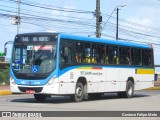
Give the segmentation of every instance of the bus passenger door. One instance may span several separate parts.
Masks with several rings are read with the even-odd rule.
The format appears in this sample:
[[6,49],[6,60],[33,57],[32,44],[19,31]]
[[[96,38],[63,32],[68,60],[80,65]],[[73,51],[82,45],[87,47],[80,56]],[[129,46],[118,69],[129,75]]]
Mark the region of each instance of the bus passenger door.
[[75,88],[74,77],[73,78],[74,74],[74,69],[72,69],[73,59],[73,52],[72,52],[74,48],[70,45],[72,43],[68,43],[71,41],[63,40],[65,41],[61,40],[60,53],[59,57],[60,61],[59,79],[59,93],[62,94],[73,94],[75,92]]

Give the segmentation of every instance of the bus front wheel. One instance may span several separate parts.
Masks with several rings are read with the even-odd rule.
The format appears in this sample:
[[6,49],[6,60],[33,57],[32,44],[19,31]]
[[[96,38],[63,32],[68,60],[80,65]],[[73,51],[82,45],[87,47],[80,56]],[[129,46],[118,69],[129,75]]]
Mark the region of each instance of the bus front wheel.
[[71,99],[76,102],[81,102],[83,99],[83,94],[84,96],[83,92],[84,94],[83,84],[81,82],[77,82],[75,90],[75,94],[71,96]]

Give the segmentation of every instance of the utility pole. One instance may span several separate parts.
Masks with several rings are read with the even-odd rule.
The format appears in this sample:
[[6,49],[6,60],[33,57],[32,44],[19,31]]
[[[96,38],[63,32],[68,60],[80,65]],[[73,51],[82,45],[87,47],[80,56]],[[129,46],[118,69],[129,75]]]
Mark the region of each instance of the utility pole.
[[100,16],[100,0],[96,0],[96,37],[99,37],[97,38],[101,37],[101,31],[100,33],[101,29],[101,26],[100,25],[102,21],[102,16]]
[[119,17],[118,19],[119,15],[119,8],[117,8],[117,18],[116,31],[116,40],[118,40],[118,21]]
[[18,0],[18,16],[17,20],[18,18],[17,29],[17,34],[19,34],[20,24],[20,0]]

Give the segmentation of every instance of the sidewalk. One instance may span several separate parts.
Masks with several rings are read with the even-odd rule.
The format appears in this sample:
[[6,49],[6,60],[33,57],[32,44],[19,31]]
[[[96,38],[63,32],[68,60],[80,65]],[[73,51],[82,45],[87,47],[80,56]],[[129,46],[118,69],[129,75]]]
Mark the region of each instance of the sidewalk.
[[0,96],[5,95],[11,95],[12,94],[10,90],[10,86],[1,86],[0,84]]

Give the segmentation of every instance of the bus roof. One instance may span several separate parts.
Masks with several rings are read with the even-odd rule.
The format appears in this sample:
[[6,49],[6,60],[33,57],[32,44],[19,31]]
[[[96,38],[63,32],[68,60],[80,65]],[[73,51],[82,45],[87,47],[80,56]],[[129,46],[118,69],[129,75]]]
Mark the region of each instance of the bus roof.
[[16,35],[18,36],[21,35],[19,36],[24,35],[29,35],[27,36],[34,35],[58,35],[58,33],[48,32],[35,32],[31,33],[21,33]]
[[100,38],[87,37],[75,35],[67,34],[62,34],[64,33],[60,34],[60,37],[63,38],[77,40],[85,41],[92,42],[104,43],[109,44],[116,45],[125,46],[132,47],[143,48],[152,49],[152,47],[150,45],[146,44],[132,42],[122,41],[113,40]]
[[86,41],[90,42],[103,43],[114,45],[126,46],[131,47],[143,48],[152,49],[152,47],[148,44],[137,43],[133,42],[123,41],[122,40],[120,41],[107,39],[101,38],[88,37],[75,35],[69,34],[60,33],[46,32],[39,32],[35,33],[31,33],[17,34],[20,35],[58,35],[62,38],[64,38],[74,40]]

